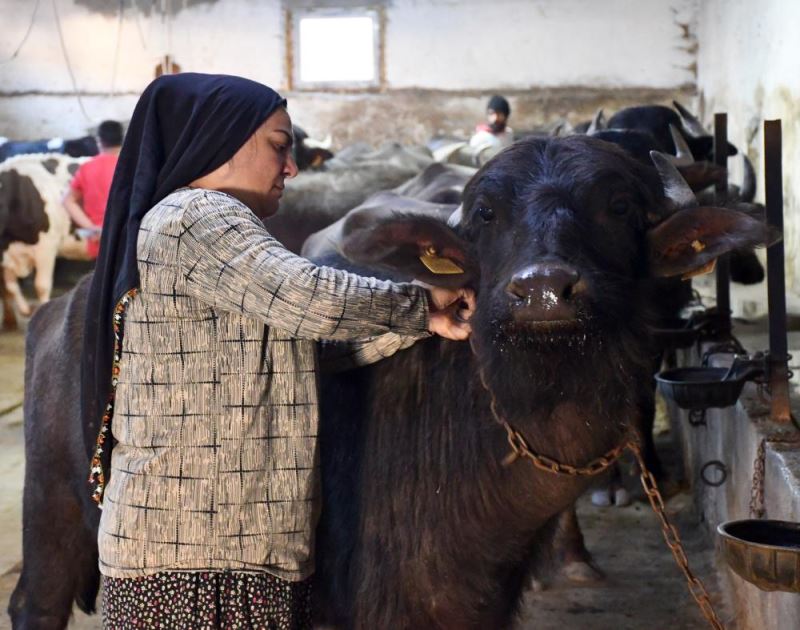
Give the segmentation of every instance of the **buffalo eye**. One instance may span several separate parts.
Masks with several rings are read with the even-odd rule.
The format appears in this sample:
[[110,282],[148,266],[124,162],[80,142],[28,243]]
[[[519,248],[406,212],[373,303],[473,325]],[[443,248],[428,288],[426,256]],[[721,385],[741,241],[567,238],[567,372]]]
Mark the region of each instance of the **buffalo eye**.
[[490,222],[494,219],[495,215],[493,210],[486,206],[482,206],[478,208],[478,214],[482,220],[486,223]]
[[622,216],[629,214],[633,207],[632,200],[627,196],[620,195],[612,197],[612,198],[609,204],[609,209],[613,215]]

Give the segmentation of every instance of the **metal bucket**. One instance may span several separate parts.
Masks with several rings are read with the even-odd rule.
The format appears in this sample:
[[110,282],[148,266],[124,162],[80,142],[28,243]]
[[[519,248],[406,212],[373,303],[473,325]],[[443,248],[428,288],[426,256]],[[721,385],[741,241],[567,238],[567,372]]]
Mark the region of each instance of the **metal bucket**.
[[745,580],[766,591],[800,592],[800,523],[774,520],[747,519],[727,522],[720,524],[717,529],[721,544],[722,555],[732,570]]
[[684,409],[724,408],[735,404],[741,394],[746,379],[742,376],[735,378],[725,378],[729,373],[728,368],[704,367],[688,367],[673,369],[655,375],[661,393],[666,397],[675,401],[678,406]]

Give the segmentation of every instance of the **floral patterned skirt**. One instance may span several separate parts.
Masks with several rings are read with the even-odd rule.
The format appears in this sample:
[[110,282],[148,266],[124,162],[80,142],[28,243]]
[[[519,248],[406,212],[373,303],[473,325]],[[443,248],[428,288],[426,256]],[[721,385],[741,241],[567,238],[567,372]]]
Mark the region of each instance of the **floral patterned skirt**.
[[162,628],[172,630],[306,630],[311,628],[311,579],[300,582],[290,582],[265,573],[224,572],[163,572],[140,578],[103,578],[102,625],[107,630],[121,630]]

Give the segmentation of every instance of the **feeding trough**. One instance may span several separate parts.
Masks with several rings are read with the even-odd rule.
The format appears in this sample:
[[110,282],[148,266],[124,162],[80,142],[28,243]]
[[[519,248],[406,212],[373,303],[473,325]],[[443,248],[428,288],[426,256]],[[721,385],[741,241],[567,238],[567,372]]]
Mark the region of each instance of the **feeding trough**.
[[[723,557],[731,569],[742,578],[765,591],[780,591],[800,593],[800,523],[766,519],[749,519],[724,522],[717,529]],[[784,253],[782,241],[768,247],[768,284],[770,351],[763,358],[762,370],[769,385],[771,404],[771,419],[776,423],[789,424],[791,416],[788,392],[788,366],[784,266]],[[765,169],[767,220],[779,233],[783,229],[783,213],[781,146],[781,121],[767,121],[764,126],[765,146]],[[765,444],[768,438],[761,441],[753,475],[753,497],[760,497],[761,505],[751,503],[751,515],[764,515],[764,470]],[[785,442],[797,442],[795,434],[779,439]],[[734,371],[735,361],[730,370]]]
[[775,591],[800,592],[800,523],[772,520],[747,519],[727,522],[719,525],[717,531],[720,538],[723,556],[728,564],[740,577],[766,591]]
[[664,396],[672,400],[681,408],[691,410],[728,407],[736,403],[746,382],[764,374],[764,361],[763,356],[756,358],[736,357],[729,368],[719,367],[686,367],[669,370],[656,375],[659,389]]

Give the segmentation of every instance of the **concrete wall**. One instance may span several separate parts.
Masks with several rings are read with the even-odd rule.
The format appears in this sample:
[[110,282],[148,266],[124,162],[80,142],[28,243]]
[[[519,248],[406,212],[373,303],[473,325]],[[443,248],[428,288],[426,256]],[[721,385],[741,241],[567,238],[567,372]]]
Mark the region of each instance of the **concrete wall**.
[[[747,383],[738,404],[729,408],[707,410],[704,425],[692,427],[688,421],[688,413],[668,400],[668,405],[672,426],[682,445],[686,478],[690,481],[701,521],[715,541],[717,551],[721,550],[721,541],[716,534],[717,525],[725,521],[751,518],[750,509],[754,464],[761,441],[766,438],[800,439],[800,432],[793,426],[788,427],[771,421],[769,403],[760,396],[754,383]],[[781,630],[800,627],[800,594],[776,591],[767,592],[744,580],[730,569],[720,553],[717,564],[727,605],[721,608],[734,612],[732,618],[723,620],[728,628],[743,630]],[[767,442],[765,451],[764,498],[765,518],[800,522],[800,447],[796,444]],[[755,332],[743,327],[733,331],[749,351],[764,350],[768,344],[766,327]],[[701,482],[702,466],[714,460],[724,463],[727,471],[726,480],[717,488]],[[800,375],[796,370],[790,385],[792,411],[795,417],[800,417]],[[679,363],[683,366],[700,365],[700,357],[694,348],[680,352]],[[800,356],[800,332],[790,330],[788,337],[789,352],[796,357]],[[712,365],[729,367],[732,355],[718,354],[712,357]],[[712,469],[706,472],[711,480],[720,480],[719,471]]]
[[676,22],[692,23],[695,12],[692,0],[665,1],[661,0],[587,2],[583,0],[427,0],[396,0],[388,11],[387,74],[391,87],[417,87],[452,90],[497,88],[558,87],[579,85],[609,88],[624,87],[671,88],[693,82],[694,51],[690,34],[685,35]]
[[787,255],[787,285],[795,295],[800,293],[800,146],[800,40],[797,35],[800,24],[800,3],[783,0],[707,0],[701,4],[699,16],[698,88],[701,108],[707,122],[711,122],[714,112],[728,112],[730,140],[744,150],[758,167],[760,194],[763,201],[763,173],[761,167],[763,151],[763,119],[783,119],[783,159],[785,214],[785,243]]
[[[339,144],[362,138],[375,141],[392,137],[418,142],[437,132],[468,133],[482,116],[487,95],[502,90],[511,97],[514,127],[527,129],[565,116],[573,120],[588,117],[599,104],[607,103],[611,109],[640,101],[663,102],[693,90],[695,78],[697,0],[607,0],[603,3],[580,0],[374,0],[385,12],[385,84],[378,93],[342,94],[320,93],[288,93],[292,114],[313,133],[323,135],[332,130]],[[153,76],[155,66],[163,53],[170,52],[185,71],[225,72],[243,75],[280,88],[288,86],[284,12],[302,4],[291,0],[127,0],[121,21],[115,3],[98,0],[56,0],[65,44],[85,113],[77,101],[62,50],[51,2],[42,2],[30,37],[16,60],[0,66],[0,135],[16,138],[79,134],[106,117],[128,119],[138,94]],[[4,38],[0,46],[0,61],[9,56],[26,31],[35,4],[34,0],[0,0]],[[158,8],[173,8],[169,18]]]

